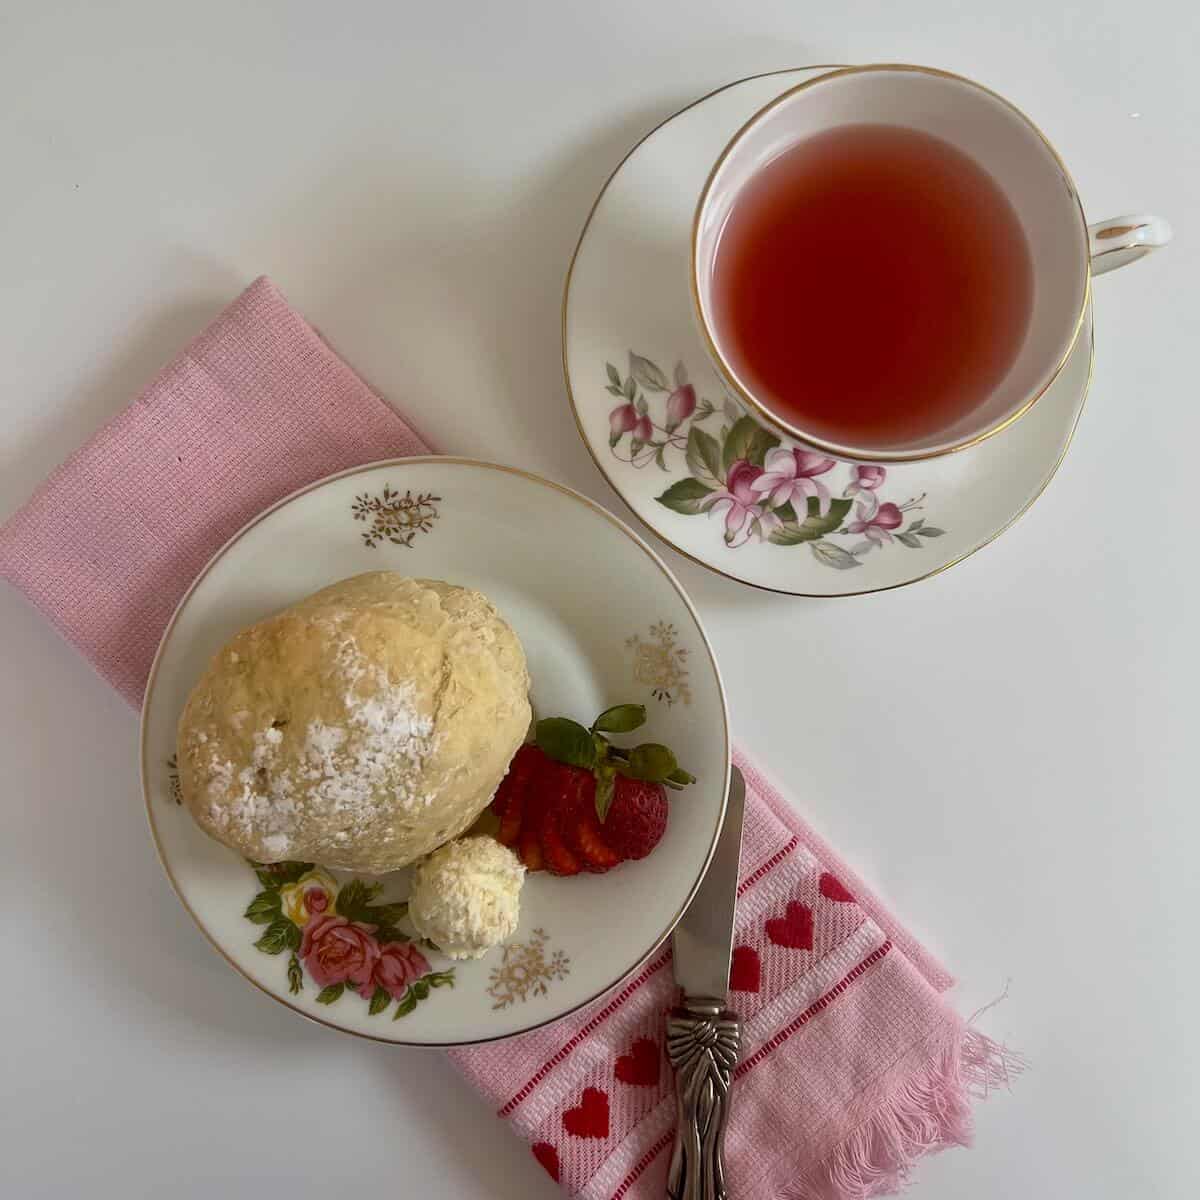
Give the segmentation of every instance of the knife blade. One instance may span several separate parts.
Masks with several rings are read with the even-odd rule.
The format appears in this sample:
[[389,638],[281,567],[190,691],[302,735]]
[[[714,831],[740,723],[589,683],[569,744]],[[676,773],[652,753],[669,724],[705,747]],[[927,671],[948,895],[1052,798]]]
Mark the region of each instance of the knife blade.
[[729,1113],[730,1089],[741,1046],[741,1023],[736,1014],[726,1010],[738,883],[746,782],[736,765],[731,772],[724,823],[713,859],[697,893],[673,934],[674,977],[681,990],[681,1004],[670,1012],[667,1022],[667,1053],[676,1075],[677,1131],[667,1181],[668,1200],[727,1200],[723,1146]]
[[737,766],[732,768],[724,823],[712,861],[698,891],[673,933],[674,976],[686,1000],[699,1000],[724,1005],[728,990],[744,810],[745,782]]

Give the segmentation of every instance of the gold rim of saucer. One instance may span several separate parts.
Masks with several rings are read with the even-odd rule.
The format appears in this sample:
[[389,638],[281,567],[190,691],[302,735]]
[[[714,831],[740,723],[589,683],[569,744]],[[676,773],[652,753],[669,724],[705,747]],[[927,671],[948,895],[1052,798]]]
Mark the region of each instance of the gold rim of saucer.
[[[139,721],[139,772],[143,801],[157,858],[177,898],[211,948],[247,982],[275,1002],[310,1021],[364,1040],[390,1045],[448,1049],[482,1045],[530,1033],[574,1014],[612,990],[621,980],[641,969],[663,948],[699,890],[714,856],[727,813],[730,776],[733,760],[728,698],[717,658],[706,628],[689,594],[657,551],[626,523],[592,499],[567,486],[523,469],[466,457],[429,454],[379,460],[334,473],[291,492],[250,519],[215,552],[193,580],[176,607],[162,635],[147,678]],[[284,506],[328,484],[371,471],[393,467],[399,469],[413,465],[464,466],[513,475],[544,486],[582,504],[623,533],[658,568],[690,614],[712,668],[721,710],[725,766],[720,814],[711,843],[700,870],[665,931],[625,974],[605,984],[601,989],[569,1009],[516,1031],[470,1040],[444,1041],[410,1041],[383,1037],[331,1021],[296,1004],[254,978],[225,949],[188,900],[171,867],[155,819],[148,763],[148,712],[167,642],[189,600],[220,559],[245,535]]]
[[[597,210],[614,179],[641,146],[675,118],[727,90],[755,80],[813,70],[829,71],[846,69],[838,64],[813,64],[761,72],[734,80],[715,88],[668,115],[632,145],[609,174],[588,211],[567,268],[560,311],[561,354],[565,388],[580,439],[597,469],[629,513],[665,544],[688,561],[734,583],[768,593],[814,599],[836,599],[858,597],[900,589],[928,580],[958,565],[985,548],[1007,531],[1040,499],[1065,460],[1084,410],[1093,379],[1095,358],[1094,330],[1089,331],[1089,359],[1088,374],[1080,401],[1061,451],[1038,489],[1003,525],[983,541],[958,557],[923,574],[901,582],[849,592],[806,592],[774,587],[741,578],[680,547],[658,527],[643,517],[626,497],[595,452],[584,428],[572,387],[567,352],[567,321],[571,282],[578,256]],[[1089,309],[1086,302],[1079,321],[1081,329]],[[1090,266],[1088,297],[1090,301]]]
[[[839,66],[792,86],[755,112],[731,137],[715,160],[699,196],[692,220],[689,268],[689,279],[693,310],[709,357],[719,365],[723,379],[747,405],[771,427],[804,444],[843,460],[886,464],[901,464],[931,460],[971,448],[1004,430],[1024,416],[1055,382],[1077,345],[1090,300],[1092,279],[1087,223],[1077,187],[1062,158],[1042,130],[1020,108],[995,91],[967,77],[941,69],[901,63],[876,63],[854,66]],[[885,71],[919,74],[961,82],[994,99],[1021,119],[1040,139],[1061,172],[1080,218],[1079,228],[1083,240],[1084,274],[1081,302],[1068,343],[1060,359],[1040,388],[1017,409],[979,433],[937,449],[918,452],[888,451],[864,451],[809,434],[769,409],[742,385],[733,368],[714,341],[701,305],[696,268],[700,218],[716,178],[732,151],[749,130],[781,104],[814,85],[841,77]]]

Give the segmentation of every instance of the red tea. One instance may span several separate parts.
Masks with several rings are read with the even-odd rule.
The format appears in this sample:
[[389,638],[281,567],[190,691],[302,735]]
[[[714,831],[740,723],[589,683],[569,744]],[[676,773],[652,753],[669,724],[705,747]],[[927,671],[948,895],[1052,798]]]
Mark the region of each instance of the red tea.
[[1014,362],[1026,335],[1032,305],[1033,273],[1027,241],[1011,204],[993,178],[967,155],[933,135],[897,126],[858,124],[831,129],[797,144],[756,173],[737,196],[718,243],[714,269],[714,317],[725,356],[756,397],[790,423],[826,440],[882,448],[935,437],[986,400]]

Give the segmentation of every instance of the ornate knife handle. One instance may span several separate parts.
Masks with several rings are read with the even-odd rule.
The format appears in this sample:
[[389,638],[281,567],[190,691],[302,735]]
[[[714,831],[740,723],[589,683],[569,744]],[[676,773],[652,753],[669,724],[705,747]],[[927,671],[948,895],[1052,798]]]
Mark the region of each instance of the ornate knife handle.
[[669,1200],[727,1200],[724,1166],[724,1137],[729,1115],[729,1093],[741,1043],[741,1026],[738,1017],[716,1005],[693,1003],[673,1010],[667,1021],[667,1053],[676,1074],[677,1114],[677,1133],[669,1169],[667,1189]]

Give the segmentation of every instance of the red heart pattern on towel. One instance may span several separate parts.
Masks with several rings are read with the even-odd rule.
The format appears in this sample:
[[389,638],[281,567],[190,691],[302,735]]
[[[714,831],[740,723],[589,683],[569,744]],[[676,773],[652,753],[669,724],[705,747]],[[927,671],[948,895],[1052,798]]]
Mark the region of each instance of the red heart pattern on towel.
[[636,1086],[653,1086],[659,1082],[661,1061],[658,1045],[650,1038],[638,1038],[633,1043],[629,1054],[621,1055],[616,1061],[614,1074],[617,1079],[624,1083]]
[[761,984],[761,962],[758,952],[751,946],[739,946],[733,949],[730,977],[730,990],[757,993]]
[[813,944],[813,915],[809,907],[797,901],[787,903],[785,916],[781,918],[772,918],[766,921],[766,932],[771,942],[782,947],[809,950]]
[[835,902],[851,903],[855,901],[854,895],[848,891],[834,875],[828,872],[824,872],[820,875],[819,889],[822,896]]
[[539,1142],[532,1145],[531,1149],[534,1156],[556,1183],[560,1177],[560,1165],[557,1151],[554,1146],[546,1142]]
[[609,1133],[609,1102],[607,1094],[601,1090],[593,1087],[586,1087],[583,1092],[579,1106],[564,1111],[562,1118],[563,1125],[567,1132],[577,1137],[594,1138],[606,1138]]

